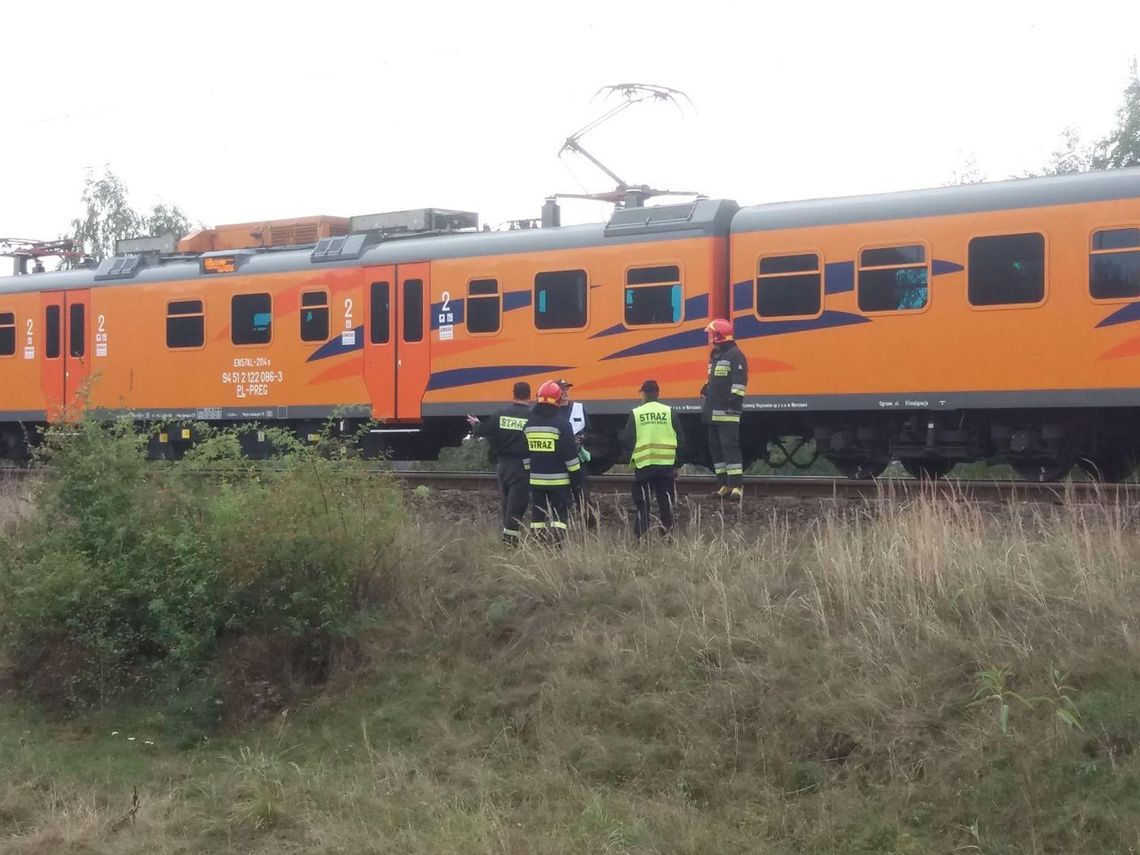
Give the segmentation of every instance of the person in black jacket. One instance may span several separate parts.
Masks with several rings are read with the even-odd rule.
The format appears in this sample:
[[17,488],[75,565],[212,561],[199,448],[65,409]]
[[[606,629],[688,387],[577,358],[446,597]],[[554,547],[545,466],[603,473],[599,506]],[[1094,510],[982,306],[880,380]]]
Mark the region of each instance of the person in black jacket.
[[529,479],[525,461],[528,457],[525,429],[531,413],[530,403],[531,388],[528,382],[515,382],[513,389],[513,402],[495,413],[484,422],[470,415],[467,418],[475,437],[488,439],[492,458],[495,463],[500,488],[503,526],[502,537],[506,545],[517,545],[521,536],[522,523],[529,501]]
[[651,492],[655,494],[663,532],[668,536],[674,525],[675,487],[675,467],[684,447],[684,435],[676,414],[670,407],[659,402],[659,384],[653,379],[645,381],[640,388],[643,404],[633,410],[621,436],[623,450],[628,453],[635,472],[635,480],[632,493],[635,509],[634,533],[639,539],[648,531],[650,519],[649,509]]
[[715,319],[706,327],[711,347],[707,381],[700,393],[703,397],[702,420],[708,427],[709,447],[718,483],[717,495],[721,497],[743,498],[743,470],[740,437],[740,422],[748,376],[747,360],[733,340],[731,323],[724,319]]
[[567,528],[572,490],[581,484],[582,468],[571,426],[558,405],[563,391],[553,379],[542,384],[538,391],[537,400],[525,429],[529,458],[530,485],[532,497],[532,532],[560,543]]

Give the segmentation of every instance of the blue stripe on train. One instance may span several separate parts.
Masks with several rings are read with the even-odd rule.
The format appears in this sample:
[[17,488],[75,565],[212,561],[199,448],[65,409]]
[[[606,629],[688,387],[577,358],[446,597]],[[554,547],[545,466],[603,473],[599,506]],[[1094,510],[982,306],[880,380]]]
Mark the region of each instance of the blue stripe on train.
[[744,339],[817,330],[872,322],[870,318],[852,313],[836,311],[826,311],[820,316],[815,318],[761,321],[753,315],[745,315],[734,319],[734,334],[737,339]]
[[[448,302],[448,311],[452,317],[446,319],[442,301],[431,304],[431,329],[436,330],[442,324],[452,324],[459,325],[465,323],[465,298],[451,298]],[[513,291],[504,293],[502,299],[502,310],[506,312],[529,306],[532,301],[532,296],[529,290],[523,291]]]
[[454,369],[431,373],[427,387],[429,391],[483,383],[498,380],[528,376],[536,374],[550,374],[570,370],[571,366],[545,365],[508,365],[504,366],[488,366]]
[[1137,321],[1140,320],[1140,303],[1129,303],[1113,311],[1095,326],[1099,328]]
[[352,330],[352,344],[344,344],[341,332],[331,339],[311,353],[306,361],[311,362],[333,357],[358,350],[363,348],[364,327],[361,325]]
[[[751,314],[734,317],[734,334],[737,339],[744,339],[811,331],[872,322],[870,318],[852,313],[826,310],[819,318],[762,321]],[[707,336],[703,328],[675,333],[632,346],[602,358],[606,360],[645,355],[707,346]]]
[[[687,298],[684,304],[684,320],[689,321],[707,318],[708,314],[708,294]],[[593,339],[610,336],[631,331],[625,324],[621,323],[609,327],[589,337]]]

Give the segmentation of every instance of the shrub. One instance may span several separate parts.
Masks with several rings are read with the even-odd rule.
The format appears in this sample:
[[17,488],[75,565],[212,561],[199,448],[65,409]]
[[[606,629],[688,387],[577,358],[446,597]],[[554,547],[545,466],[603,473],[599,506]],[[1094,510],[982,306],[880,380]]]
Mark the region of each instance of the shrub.
[[164,467],[146,462],[143,441],[130,424],[86,422],[48,430],[39,458],[45,473],[38,495],[39,516],[18,527],[4,547],[7,559],[0,573],[0,631],[16,664],[19,678],[42,696],[72,703],[102,703],[128,690],[153,693],[179,687],[200,677],[214,660],[223,641],[253,633],[261,640],[280,638],[313,679],[323,679],[337,646],[367,625],[379,591],[374,584],[401,518],[400,492],[389,480],[378,479],[351,456],[323,457],[276,436],[280,454],[268,467],[241,460],[235,431],[204,431],[208,437],[182,460]]

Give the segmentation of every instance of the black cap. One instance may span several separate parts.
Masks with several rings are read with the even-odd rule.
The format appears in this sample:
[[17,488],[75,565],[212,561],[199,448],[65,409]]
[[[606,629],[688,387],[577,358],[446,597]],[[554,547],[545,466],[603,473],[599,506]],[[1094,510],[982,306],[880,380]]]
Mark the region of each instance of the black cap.
[[564,379],[558,379],[555,381],[561,388],[566,389],[571,388],[573,384],[568,381]]
[[638,391],[653,395],[658,395],[660,390],[658,382],[650,378],[643,382]]

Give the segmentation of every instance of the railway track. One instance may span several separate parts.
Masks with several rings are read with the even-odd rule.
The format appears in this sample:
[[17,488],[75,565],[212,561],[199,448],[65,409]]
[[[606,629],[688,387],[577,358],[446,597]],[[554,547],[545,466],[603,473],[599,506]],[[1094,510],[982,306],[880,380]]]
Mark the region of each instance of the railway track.
[[[1140,483],[1110,484],[1080,481],[1038,483],[1012,480],[949,479],[923,481],[907,478],[887,478],[863,481],[817,476],[750,476],[745,478],[745,502],[766,498],[823,499],[862,499],[905,498],[920,494],[958,500],[1047,502],[1140,502]],[[421,487],[444,491],[497,491],[497,482],[494,473],[477,472],[377,470],[395,478],[411,488]],[[683,496],[712,498],[717,484],[713,475],[684,475],[677,479],[677,492]],[[591,476],[590,487],[595,494],[628,494],[632,485],[632,474]],[[19,481],[35,476],[38,470],[25,468],[0,468],[0,480]]]
[[[862,499],[903,498],[919,494],[978,501],[1039,501],[1057,503],[1067,501],[1140,501],[1140,484],[1112,484],[1072,481],[1042,483],[1008,480],[967,480],[949,479],[927,481],[905,478],[889,478],[862,481],[818,476],[750,476],[745,478],[745,501],[763,498],[832,499]],[[498,490],[494,474],[461,472],[394,472],[408,486],[422,486],[443,490]],[[716,486],[715,476],[687,475],[678,477],[676,484],[679,495],[692,497],[713,496]],[[634,478],[630,475],[591,476],[590,487],[594,493],[629,493]]]

